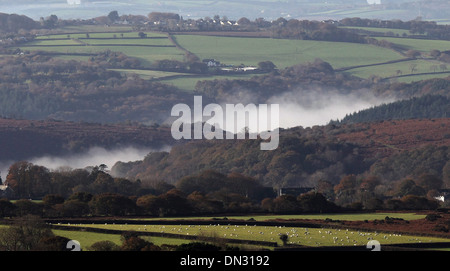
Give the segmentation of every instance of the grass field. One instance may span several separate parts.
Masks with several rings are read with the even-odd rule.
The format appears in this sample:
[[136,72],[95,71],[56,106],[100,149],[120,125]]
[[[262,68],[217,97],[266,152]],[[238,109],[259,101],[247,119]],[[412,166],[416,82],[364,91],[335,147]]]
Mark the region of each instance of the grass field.
[[[337,42],[259,38],[248,38],[190,35],[175,35],[175,39],[180,46],[197,55],[200,59],[213,58],[227,65],[242,65],[255,66],[262,61],[270,60],[280,69],[295,65],[313,61],[318,58],[328,62],[336,69],[362,65],[383,64],[356,68],[344,71],[352,75],[363,78],[368,78],[374,75],[382,78],[386,78],[400,75],[415,75],[396,78],[397,82],[409,82],[438,77],[447,77],[447,74],[421,74],[436,71],[432,66],[439,67],[441,63],[436,61],[424,59],[394,63],[382,64],[389,61],[404,59],[403,55],[391,49],[364,44]],[[74,54],[86,53],[91,54],[107,50],[122,52],[127,55],[139,59],[144,67],[148,67],[157,60],[169,59],[173,60],[184,61],[185,55],[183,51],[175,47],[149,47],[153,46],[174,46],[165,33],[146,32],[148,39],[142,39],[138,37],[138,32],[134,32],[125,27],[110,28],[95,26],[86,26],[77,28],[66,29],[69,33],[41,36],[34,41],[22,46],[23,50],[42,50],[63,53],[59,58],[86,61],[89,57]],[[222,76],[194,76],[187,74],[137,70],[124,72],[136,73],[145,79],[160,80],[160,82],[173,85],[185,91],[193,91],[198,80],[231,79],[244,79],[255,76],[251,74]],[[446,50],[450,49],[450,41],[444,41],[398,38],[386,38],[381,38],[402,46],[405,50],[414,49],[426,54],[433,49]],[[398,34],[405,30],[381,29],[385,31],[391,31]],[[90,31],[88,39],[85,34]],[[416,70],[411,70],[414,65]],[[370,28],[369,30],[379,30]]]
[[[53,230],[53,233],[56,235],[68,238],[72,240],[77,240],[82,246],[82,250],[88,250],[94,243],[102,241],[110,241],[120,246],[122,243],[121,236],[118,234],[109,234],[89,232],[74,231],[62,230]],[[188,240],[184,239],[169,238],[157,237],[150,237],[146,236],[142,238],[155,244],[156,245],[160,246],[164,244],[171,245],[179,245],[190,242]]]
[[447,73],[443,74],[437,74],[423,75],[419,75],[403,77],[395,78],[396,82],[403,83],[408,83],[431,79],[436,78],[446,78],[450,76],[450,73]]
[[[438,66],[443,63],[437,61],[429,60],[418,59],[416,60],[401,62],[375,66],[364,67],[352,69],[348,71],[353,75],[364,78],[367,78],[372,75],[376,75],[383,78],[387,77],[396,76],[399,70],[401,75],[424,73],[428,73],[433,72],[432,66],[436,66],[436,71],[440,71]],[[416,80],[417,78],[411,76],[412,80]],[[412,71],[412,67],[414,67],[416,71]]]
[[[272,242],[277,242],[281,247],[282,243],[279,237],[283,234],[289,235],[289,244],[312,246],[365,246],[369,240],[376,240],[382,244],[393,244],[427,242],[449,242],[448,238],[424,237],[408,235],[382,233],[344,229],[292,227],[276,226],[255,226],[250,223],[248,225],[166,225],[104,225],[82,224],[77,226],[89,228],[89,227],[113,230],[118,230],[179,234],[194,236],[207,237],[225,238],[241,240],[248,240]],[[185,243],[190,242],[186,239]],[[81,243],[81,240],[76,239]]]
[[115,45],[117,46],[121,45],[125,46],[130,45],[153,46],[175,46],[167,39],[141,39],[137,38],[129,39],[123,39],[119,38],[113,39],[96,39],[88,38],[90,39],[83,38],[85,39],[80,39],[80,41],[86,44],[91,45]]
[[[328,214],[306,215],[289,215],[275,216],[271,215],[259,216],[228,216],[229,225],[214,224],[213,219],[210,225],[189,225],[165,225],[163,221],[157,225],[105,224],[73,224],[69,225],[89,228],[96,228],[114,230],[176,234],[211,238],[216,239],[224,238],[231,239],[276,242],[279,246],[283,245],[279,235],[286,234],[289,238],[287,243],[291,244],[316,247],[321,246],[365,246],[369,240],[377,240],[381,245],[407,243],[449,242],[447,238],[425,237],[387,233],[381,233],[366,231],[360,231],[348,229],[314,228],[275,226],[260,226],[252,225],[252,221],[265,221],[275,219],[327,219],[354,221],[374,220],[378,219],[382,220],[387,216],[409,220],[422,219],[426,215],[411,213],[373,213],[369,214]],[[83,247],[88,247],[97,241],[108,240],[120,244],[120,235],[60,230],[54,230],[55,234],[79,241]],[[144,237],[157,245],[167,244],[178,245],[192,241],[183,239],[164,237]],[[232,219],[246,220],[253,219],[246,225],[233,225]],[[212,219],[212,217],[190,217],[184,219]],[[183,218],[167,218],[167,220],[175,219],[179,220]]]
[[387,33],[392,33],[395,35],[401,36],[404,34],[408,34],[406,35],[412,34],[408,31],[410,30],[401,29],[389,28],[367,27],[360,27],[348,26],[344,26],[340,28],[349,29],[355,29],[360,30],[386,34]]
[[184,73],[171,72],[163,71],[151,70],[131,69],[110,69],[127,75],[132,74],[136,74],[140,76],[142,78],[146,80],[155,79],[163,79],[167,77],[178,76],[184,76],[188,75]]
[[[32,46],[35,45],[39,45],[39,43],[21,47],[24,50],[35,51],[47,51],[67,54],[88,53],[96,53],[108,50],[119,52],[122,52],[130,57],[134,57],[140,60],[143,66],[148,66],[152,63],[157,60],[169,59],[183,61],[184,59],[184,53],[176,48],[174,47],[145,47],[121,45],[119,44],[112,46],[105,45],[103,46],[78,46],[73,45],[54,47],[44,47]],[[75,55],[71,59],[80,60],[86,59]],[[68,59],[67,55],[65,59]]]
[[[411,243],[449,242],[449,239],[436,237],[408,235],[370,231],[361,231],[350,229],[315,228],[305,227],[271,226],[255,226],[251,221],[265,221],[275,219],[316,219],[320,220],[325,219],[353,221],[376,220],[383,220],[386,216],[408,220],[422,219],[426,215],[413,213],[363,213],[359,214],[324,214],[302,215],[289,215],[233,216],[227,217],[229,223],[222,221],[222,225],[215,224],[213,219],[210,225],[197,225],[193,222],[189,225],[167,225],[162,220],[160,225],[149,225],[113,224],[109,223],[91,224],[70,224],[70,226],[126,231],[149,232],[195,236],[202,238],[210,238],[219,242],[221,238],[230,239],[275,242],[280,246],[284,245],[279,236],[285,233],[288,237],[288,244],[300,245],[313,247],[328,246],[364,246],[371,240],[377,240],[381,245]],[[62,236],[79,242],[83,250],[88,250],[95,243],[101,241],[111,241],[118,245],[122,244],[121,234],[96,233],[87,231],[78,231],[59,229],[52,229],[55,235]],[[171,245],[179,245],[194,242],[191,240],[178,238],[143,236],[141,237],[159,246],[164,244]],[[234,225],[231,219],[249,220],[246,225]],[[262,248],[257,246],[243,245],[236,245],[251,250]],[[211,219],[214,217],[190,217],[185,219]],[[168,220],[183,218],[164,218]],[[269,247],[263,247],[267,249],[274,249]],[[0,224],[0,228],[6,227]]]
[[436,49],[442,51],[450,50],[450,41],[440,40],[413,39],[407,38],[396,38],[385,37],[381,38],[376,39],[385,40],[401,46],[407,50],[416,50],[420,52],[427,53],[428,53],[432,50]]
[[[93,39],[100,38],[118,39],[125,38],[139,38],[138,32],[132,32],[125,30],[122,32],[115,31],[111,32],[104,32],[106,28],[102,27],[103,32],[94,32],[86,31],[86,33],[77,33],[79,32],[73,33],[62,34],[44,35],[39,36],[35,39],[65,39],[69,38],[74,39],[80,38],[81,39],[85,39],[88,32],[89,34],[89,38]],[[167,38],[167,34],[152,32],[144,32],[148,38],[156,38],[154,37],[163,38]]]
[[[298,219],[314,219],[323,220],[328,218],[334,220],[357,221],[371,220],[380,219],[385,219],[386,216],[404,219],[405,220],[409,220],[422,219],[426,216],[422,214],[412,213],[364,213],[342,214],[332,214],[315,214],[293,215],[266,215],[244,216],[228,216],[227,219],[246,220],[250,219],[256,221],[265,221],[277,219],[287,220]],[[206,219],[208,220],[217,218],[221,219],[224,217],[190,217],[182,218],[176,217],[178,218],[163,218],[166,220],[177,219],[175,220],[186,219],[191,220]],[[148,218],[148,220],[161,220],[161,218]]]
[[181,90],[190,92],[191,91],[195,90],[195,87],[198,81],[207,80],[213,80],[217,79],[219,80],[228,79],[232,80],[237,79],[244,79],[242,80],[248,79],[256,75],[252,74],[246,74],[238,75],[240,74],[234,75],[228,75],[206,76],[190,76],[182,77],[171,79],[166,79],[162,78],[159,82],[167,84],[172,85],[180,89]]
[[334,68],[338,68],[358,65],[378,63],[403,58],[400,54],[388,49],[363,44],[314,41],[261,38],[247,38],[227,37],[188,35],[176,35],[176,39],[181,46],[197,55],[200,59],[213,58],[225,64],[234,65],[255,65],[262,61],[270,60],[279,68],[283,68],[315,60],[316,58],[320,58],[330,63]]
[[[155,60],[169,59],[183,61],[185,53],[175,47],[156,47],[159,46],[174,46],[167,37],[166,34],[151,32],[146,32],[148,38],[139,38],[138,32],[125,32],[129,28],[124,28],[124,32],[117,32],[118,28],[111,29],[111,32],[106,32],[106,27],[101,28],[85,28],[87,30],[93,31],[102,29],[105,32],[93,32],[86,31],[86,33],[70,33],[39,36],[35,41],[21,45],[20,49],[32,51],[37,50],[54,52],[67,54],[62,58],[85,61],[87,57],[75,55],[71,56],[69,54],[90,53],[95,53],[107,50],[122,52],[130,57],[134,57],[140,60],[143,66],[150,66]],[[75,32],[83,30],[76,28],[71,30]],[[89,39],[85,34],[89,33]]]

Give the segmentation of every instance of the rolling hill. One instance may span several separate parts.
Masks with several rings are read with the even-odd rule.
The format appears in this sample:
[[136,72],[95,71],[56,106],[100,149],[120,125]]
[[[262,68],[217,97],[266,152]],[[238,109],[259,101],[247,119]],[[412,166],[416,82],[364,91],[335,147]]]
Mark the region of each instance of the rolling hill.
[[409,119],[419,119],[423,118],[427,119],[440,118],[446,118],[450,116],[450,101],[448,97],[437,95],[426,95],[419,97],[414,97],[410,99],[395,102],[374,107],[357,112],[348,115],[339,122],[344,123],[369,122],[386,120]]
[[160,148],[167,145],[171,145],[175,143],[170,134],[170,129],[145,126],[140,126],[113,124],[109,125],[78,122],[66,122],[50,120],[41,121],[5,119],[0,119],[0,161],[21,160],[37,156],[48,155],[66,155],[85,152],[92,147],[101,147],[107,149],[111,149],[125,147],[145,147]]
[[181,177],[212,169],[223,173],[238,172],[255,178],[265,185],[274,187],[305,186],[313,186],[320,180],[325,180],[336,183],[343,176],[350,174],[362,174],[369,171],[372,164],[405,152],[418,150],[419,152],[428,146],[449,148],[450,136],[448,130],[450,119],[384,121],[371,123],[318,126],[311,128],[298,127],[281,131],[279,148],[273,151],[259,151],[259,140],[236,140],[194,141],[172,147],[171,152],[155,152],[150,154],[142,161],[131,164],[123,163],[117,163],[112,169],[113,174],[133,179],[141,179],[142,181],[161,180],[174,183]]

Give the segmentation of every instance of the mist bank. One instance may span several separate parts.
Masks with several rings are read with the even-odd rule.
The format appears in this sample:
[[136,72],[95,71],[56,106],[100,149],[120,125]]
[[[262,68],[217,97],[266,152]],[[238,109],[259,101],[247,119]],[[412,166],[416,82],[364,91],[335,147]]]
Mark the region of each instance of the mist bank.
[[290,128],[299,126],[308,127],[327,125],[331,120],[341,120],[347,115],[366,109],[386,103],[391,103],[395,99],[377,97],[370,92],[363,90],[354,91],[348,94],[342,93],[336,90],[328,91],[324,94],[313,90],[305,91],[294,90],[280,95],[269,98],[267,102],[270,104],[279,104],[280,110],[280,128]]
[[[256,95],[253,91],[242,89],[232,92],[220,101],[222,108],[227,104],[242,103],[243,105],[254,104],[256,100],[261,104],[271,105],[275,104],[279,105],[279,124],[278,128],[286,129],[301,126],[305,128],[309,127],[326,125],[332,121],[341,120],[347,116],[359,111],[383,104],[392,103],[398,99],[391,97],[382,97],[374,95],[372,91],[365,89],[352,90],[351,92],[346,93],[339,89],[323,88],[299,88],[269,97],[268,99],[262,99]],[[247,120],[250,130],[254,130],[254,124]],[[260,115],[257,117],[270,117],[270,115]],[[269,127],[273,130],[277,127]]]
[[[80,169],[102,165],[103,164],[107,166],[107,170],[112,168],[117,162],[130,162],[143,160],[149,153],[157,151],[170,151],[171,147],[169,146],[164,146],[158,149],[145,147],[140,148],[128,146],[130,147],[108,149],[101,147],[92,147],[85,152],[78,153],[59,156],[45,155],[36,157],[32,157],[24,160],[36,165],[43,166],[47,168],[51,171],[70,169]],[[10,166],[17,161],[13,161],[0,161],[0,168],[2,180],[5,180]]]

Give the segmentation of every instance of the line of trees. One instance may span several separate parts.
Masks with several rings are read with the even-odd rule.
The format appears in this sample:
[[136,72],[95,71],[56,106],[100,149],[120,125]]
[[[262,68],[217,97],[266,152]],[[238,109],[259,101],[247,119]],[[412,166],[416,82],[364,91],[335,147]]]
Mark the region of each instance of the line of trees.
[[[288,206],[283,204],[284,198],[278,199],[273,189],[261,186],[255,179],[236,173],[225,175],[215,171],[205,171],[198,175],[187,176],[180,179],[174,186],[164,182],[155,182],[151,187],[142,185],[141,181],[132,182],[121,178],[113,178],[98,167],[94,167],[91,171],[79,169],[62,172],[50,172],[44,167],[22,162],[12,165],[5,181],[8,188],[13,190],[13,195],[17,200],[13,202],[7,199],[0,200],[0,217],[35,215],[42,217],[120,216],[135,215],[148,215],[157,217],[195,215],[225,213],[239,213],[269,211],[273,211],[281,213],[299,212],[334,211],[338,208],[330,203],[321,195],[315,194],[299,198],[300,203],[294,211]],[[274,199],[275,209],[268,209],[268,199]],[[30,198],[43,200],[40,202],[32,201]]]
[[407,21],[395,20],[382,20],[368,19],[356,17],[352,18],[346,18],[339,21],[339,24],[345,26],[367,27],[384,28],[401,29],[408,30],[413,35],[418,34],[423,35],[423,37],[434,39],[449,40],[450,36],[449,32],[450,26],[442,24],[438,24],[433,21],[426,21],[418,19],[414,20]]

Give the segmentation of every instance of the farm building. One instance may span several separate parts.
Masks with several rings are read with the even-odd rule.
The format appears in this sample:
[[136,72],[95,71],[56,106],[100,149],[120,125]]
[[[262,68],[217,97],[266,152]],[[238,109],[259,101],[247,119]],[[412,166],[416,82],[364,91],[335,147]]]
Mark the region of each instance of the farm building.
[[204,59],[202,62],[206,64],[209,67],[216,67],[220,66],[220,62],[215,60],[216,59]]
[[439,190],[439,195],[435,197],[435,199],[440,201],[445,202],[449,200],[450,198],[450,189],[443,189]]

